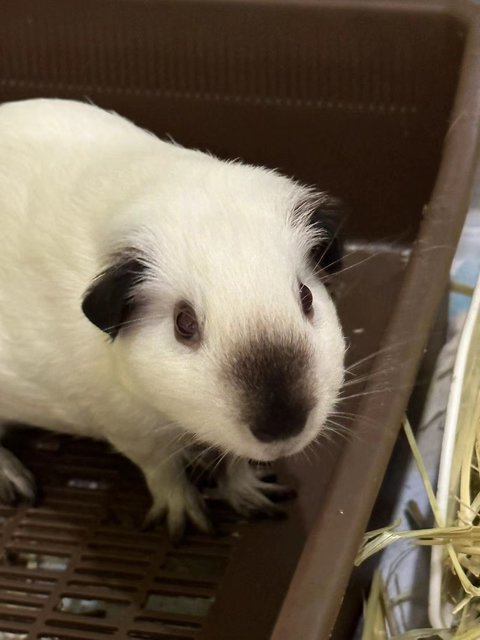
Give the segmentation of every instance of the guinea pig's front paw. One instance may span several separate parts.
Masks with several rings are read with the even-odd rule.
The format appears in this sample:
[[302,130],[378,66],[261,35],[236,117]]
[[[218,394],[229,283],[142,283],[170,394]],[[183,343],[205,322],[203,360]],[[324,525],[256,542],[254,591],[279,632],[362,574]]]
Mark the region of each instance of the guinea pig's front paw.
[[33,503],[36,497],[35,481],[33,476],[12,453],[3,447],[0,447],[0,503],[12,505],[21,500]]
[[146,526],[156,520],[165,520],[167,525],[170,537],[174,543],[178,543],[183,537],[188,520],[199,530],[205,533],[213,533],[212,525],[206,514],[206,508],[203,498],[194,486],[187,479],[183,479],[174,484],[162,485],[151,491],[153,496],[153,504],[146,518]]
[[280,518],[285,516],[285,512],[276,503],[291,499],[296,496],[296,492],[290,488],[276,482],[276,478],[262,469],[253,468],[246,460],[232,460],[222,478],[218,478],[218,489],[221,497],[230,504],[233,509],[242,516],[249,518],[261,516]]

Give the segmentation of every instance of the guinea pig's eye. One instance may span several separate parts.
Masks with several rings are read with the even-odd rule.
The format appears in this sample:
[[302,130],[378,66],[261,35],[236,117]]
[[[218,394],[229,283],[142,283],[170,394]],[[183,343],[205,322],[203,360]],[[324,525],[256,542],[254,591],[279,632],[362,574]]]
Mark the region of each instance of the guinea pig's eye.
[[302,309],[305,315],[309,315],[312,311],[313,305],[313,296],[311,290],[307,286],[300,282],[299,288],[300,298],[302,306]]
[[197,341],[199,338],[199,324],[194,310],[188,303],[182,302],[175,307],[174,320],[176,338],[182,341]]

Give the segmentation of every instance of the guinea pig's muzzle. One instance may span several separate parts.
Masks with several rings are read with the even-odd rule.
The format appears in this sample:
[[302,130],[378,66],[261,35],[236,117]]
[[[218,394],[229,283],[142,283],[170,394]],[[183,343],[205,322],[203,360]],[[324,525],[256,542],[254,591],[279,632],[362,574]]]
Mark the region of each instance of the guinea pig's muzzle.
[[311,364],[312,358],[307,344],[302,339],[264,337],[241,345],[229,359],[228,377],[239,392],[241,418],[256,439],[263,443],[270,443],[286,440],[300,434],[306,425],[308,417],[316,402],[311,381]]
[[260,413],[255,423],[250,424],[250,430],[257,440],[264,443],[270,443],[288,439],[301,433],[306,424],[310,410],[307,406],[301,406],[295,407],[296,402],[291,405],[287,403],[282,399]]

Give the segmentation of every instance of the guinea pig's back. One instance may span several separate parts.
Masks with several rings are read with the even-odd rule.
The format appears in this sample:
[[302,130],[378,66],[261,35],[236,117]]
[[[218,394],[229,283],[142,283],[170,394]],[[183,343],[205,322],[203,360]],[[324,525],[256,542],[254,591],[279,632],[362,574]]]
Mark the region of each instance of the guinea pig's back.
[[99,247],[100,235],[105,234],[120,203],[131,196],[136,188],[135,179],[125,180],[133,156],[149,156],[156,139],[127,121],[90,105],[60,100],[30,100],[0,105],[0,389],[0,421],[6,417],[39,424],[41,420],[30,415],[28,397],[40,416],[45,413],[53,424],[56,417],[48,413],[55,397],[60,412],[62,389],[74,389],[84,368],[86,377],[92,373],[84,365],[96,359],[96,366],[102,367],[97,347],[105,338],[81,313],[82,295],[102,266],[103,256]]
[[10,135],[11,139],[28,142],[32,144],[39,141],[42,145],[51,144],[59,145],[62,141],[69,146],[81,143],[104,143],[114,139],[119,136],[128,137],[132,140],[147,139],[153,137],[147,132],[142,130],[129,121],[111,112],[106,111],[93,105],[71,100],[53,99],[40,99],[34,99],[0,104],[0,132],[2,144],[5,136]]
[[98,267],[96,247],[99,237],[123,202],[128,201],[137,187],[135,176],[135,157],[145,157],[171,146],[161,142],[123,118],[87,104],[67,100],[37,99],[0,105],[0,223],[2,231],[0,238],[0,278],[17,278],[30,269],[54,276],[60,269],[64,276],[78,268],[87,270],[89,279]]

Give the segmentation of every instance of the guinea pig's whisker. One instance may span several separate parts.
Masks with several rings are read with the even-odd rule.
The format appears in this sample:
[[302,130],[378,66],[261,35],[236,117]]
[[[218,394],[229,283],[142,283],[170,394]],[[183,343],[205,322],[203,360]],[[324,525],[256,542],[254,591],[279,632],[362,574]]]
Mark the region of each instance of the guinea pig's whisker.
[[373,360],[378,356],[388,356],[388,352],[393,352],[395,348],[406,346],[410,342],[403,341],[393,345],[388,345],[388,346],[373,352],[361,358],[347,367],[345,367],[345,372],[353,376],[359,375],[356,372],[359,368]]
[[153,427],[152,431],[159,434],[168,430],[175,429],[181,432],[175,436],[173,442],[176,442],[179,438],[184,439],[189,435],[182,428],[181,430],[177,422],[173,422],[167,423],[160,422]]
[[347,434],[333,427],[327,427],[325,435],[328,433],[330,436],[330,442],[333,443],[338,444],[338,439],[341,439],[343,441],[348,442],[349,438]]
[[310,454],[312,453],[312,447],[313,441],[299,453],[306,459],[308,466],[312,466],[313,462],[312,458]]
[[219,451],[216,456],[210,463],[207,470],[206,470],[208,474],[209,479],[214,479],[216,471],[217,471],[220,466],[222,461],[225,457],[227,454],[224,452]]
[[[383,350],[380,350],[376,352],[369,355],[346,368],[345,372],[354,379],[355,379],[362,375],[370,375],[373,373],[378,373],[378,370],[370,368],[369,370],[363,372],[359,371],[359,368],[366,364],[371,362],[374,358],[382,354]],[[389,364],[383,368],[380,372],[385,372],[390,371],[395,368],[393,364]],[[347,382],[351,382],[348,379]]]
[[403,385],[397,385],[393,388],[390,384],[385,384],[384,386],[349,395],[343,396],[338,396],[338,401],[341,402],[348,401],[360,397],[378,394],[386,392],[395,393],[401,391],[410,389],[412,386],[407,384]]
[[166,457],[161,459],[160,462],[163,464],[165,464],[184,452],[185,448],[185,443],[180,439],[176,440],[171,443],[177,445],[180,445],[175,448],[169,452],[169,453]]
[[210,471],[210,477],[214,477],[215,474],[224,460],[229,456],[228,452],[219,452],[219,454]]
[[332,428],[327,427],[322,430],[314,441],[312,441],[310,449],[313,455],[317,455],[317,452],[320,452],[322,456],[327,452],[331,454],[334,447],[338,447],[340,445],[339,441],[335,436],[336,431]]
[[315,442],[318,443],[322,441],[326,441],[330,443],[333,442],[333,429],[329,427],[328,423],[325,423],[323,427],[315,440],[310,443],[313,448]]
[[315,457],[317,451],[322,451],[324,446],[325,442],[330,443],[333,439],[330,433],[326,433],[323,435],[318,435],[312,442],[311,441],[307,447],[310,454]]
[[386,392],[387,391],[393,391],[391,387],[387,383],[382,385],[378,385],[373,388],[368,388],[354,393],[350,393],[343,395],[338,395],[338,401],[343,402],[351,400],[360,397],[374,395]]
[[343,383],[342,388],[350,387],[374,380],[376,378],[380,378],[387,375],[389,373],[396,370],[396,367],[392,366],[389,366],[380,370],[375,370],[371,372],[366,373],[362,375],[358,375],[350,380]]
[[186,446],[185,440],[191,440],[191,434],[187,431],[179,427],[177,422],[171,422],[169,423],[160,425],[161,429],[169,427],[175,427],[179,430],[175,435],[175,437],[171,440],[170,445],[173,445],[181,443],[182,447],[182,451]]
[[[398,246],[397,252],[402,246],[401,241],[406,238],[406,234],[395,234],[393,235],[387,235],[377,240],[376,247],[384,246],[388,246],[390,250]],[[329,266],[333,266],[351,256],[358,254],[363,254],[367,250],[362,246],[358,246],[344,253],[343,256],[336,261],[329,264]],[[378,250],[375,252],[370,254],[363,260],[348,266],[344,269],[337,272],[338,274],[345,270],[347,270],[362,264],[365,260],[369,260],[382,254],[385,250]],[[452,248],[448,245],[438,245],[439,246],[433,248]],[[340,226],[339,231],[343,225],[345,219]],[[332,242],[335,239],[336,235],[332,238]],[[426,250],[432,250],[429,246]],[[316,267],[318,267],[319,262],[318,260]]]
[[209,461],[208,465],[203,470],[204,473],[206,473],[209,479],[214,479],[216,474],[220,467],[222,463],[229,454],[227,451],[223,451],[218,449],[218,447],[212,446],[207,450],[216,452],[216,455],[213,461]]
[[149,316],[148,319],[142,317],[140,318],[136,318],[129,320],[122,321],[120,325],[117,324],[106,327],[105,330],[107,332],[120,328],[134,326],[132,325],[141,326],[143,323],[145,326],[153,321],[160,320],[164,319],[164,316]]
[[325,424],[326,428],[332,427],[339,430],[340,431],[345,432],[349,432],[352,430],[347,426],[330,418],[328,418]]
[[338,434],[341,438],[347,442],[354,440],[358,442],[362,440],[361,432],[344,427],[345,428],[339,428],[333,425],[332,430],[334,434]]
[[[330,239],[318,260],[315,266],[314,270],[317,271],[318,265],[322,263],[329,250],[337,239],[346,223],[346,216],[341,221],[337,228],[335,232]],[[334,261],[328,264],[329,268],[333,266],[342,259]]]
[[[217,448],[212,445],[208,445],[201,448],[198,454],[193,458],[189,458],[189,464],[193,466],[202,466],[202,459],[206,457],[212,451],[216,452]],[[204,463],[204,466],[208,466],[208,463]]]
[[[365,252],[361,249],[351,249],[353,250],[343,253],[341,257],[334,261],[333,261],[328,265],[330,268],[342,262],[347,258],[363,252]],[[333,236],[332,240],[323,253],[319,259],[315,264],[313,268],[315,273],[323,271],[319,267],[326,253],[337,236]],[[341,271],[335,272],[340,274]],[[325,277],[326,280],[329,277]]]
[[[388,352],[394,353],[398,348],[408,346],[415,343],[415,342],[423,339],[415,337],[410,337],[407,339],[403,339],[385,346],[361,358],[345,368],[345,372],[349,374],[353,373],[353,371],[367,362],[377,357],[378,356],[388,354]],[[402,360],[402,362],[408,362],[408,360]],[[434,333],[429,335],[435,335]]]
[[358,418],[351,416],[344,416],[332,413],[331,416],[339,419],[343,421],[349,421],[350,423],[355,421]]
[[329,417],[336,418],[342,421],[355,422],[360,416],[359,414],[354,416],[355,415],[346,415],[339,413],[332,412]]
[[320,438],[323,436],[329,435],[331,441],[338,442],[338,437],[347,442],[348,442],[352,439],[358,439],[358,434],[350,429],[350,428],[343,425],[334,421],[328,420],[326,424],[324,429],[319,433]]
[[375,371],[364,375],[360,375],[354,378],[343,383],[342,388],[343,389],[357,385],[363,384],[373,379],[384,375],[393,369],[392,367],[379,371]]
[[[362,424],[369,424],[373,425],[377,424],[377,421],[367,416],[364,416],[360,414],[356,413],[333,412],[329,415],[334,418],[338,418],[341,421],[347,421],[350,423],[355,422],[361,420]],[[351,428],[350,424],[348,428]]]
[[[184,477],[185,471],[185,466],[191,466],[194,474],[195,470],[199,471],[199,465],[195,465],[207,452],[215,447],[209,447],[201,450],[195,457],[186,459],[186,465],[182,465],[175,476],[175,482],[180,481]],[[193,480],[198,480],[200,476],[199,474],[196,478],[192,477]],[[177,453],[184,450],[183,446]]]
[[320,451],[323,456],[324,452],[328,452],[336,457],[335,449],[339,449],[343,443],[336,435],[336,430],[328,426],[322,430],[317,438],[314,442],[312,448],[312,452],[314,446],[315,452]]
[[440,244],[438,245],[430,246],[419,249],[418,248],[418,253],[421,254],[428,253],[440,249],[453,250],[455,249],[455,245],[451,244]]
[[315,461],[315,454],[313,444],[308,450],[306,453],[307,455],[308,462],[310,466],[313,466]]
[[[375,258],[380,254],[378,253],[373,253],[368,255],[364,258],[353,264],[346,266],[335,273],[335,277],[339,276],[350,270],[358,267],[366,262],[370,261]],[[330,279],[330,276],[320,276],[320,280],[323,281]],[[358,251],[350,253],[346,255],[351,255],[354,253],[358,253]]]
[[201,458],[208,452],[206,450],[202,452],[197,457],[187,463],[191,468],[190,478],[193,484],[197,484],[203,476],[207,474],[210,478],[210,470],[208,465],[202,465]]
[[387,391],[391,391],[390,387],[386,386],[384,387],[370,390],[344,396],[339,396],[339,400],[345,401],[350,400],[357,398],[362,397],[383,393]]
[[342,433],[350,430],[349,429],[349,428],[339,422],[337,422],[334,420],[328,420],[325,424],[325,428],[329,431],[333,431],[336,433]]
[[370,417],[353,412],[332,411],[327,418],[326,423],[327,426],[335,421],[336,425],[341,427],[343,431],[348,431],[349,434],[354,434],[355,436],[363,431],[365,427],[374,427],[378,425],[378,421]]

